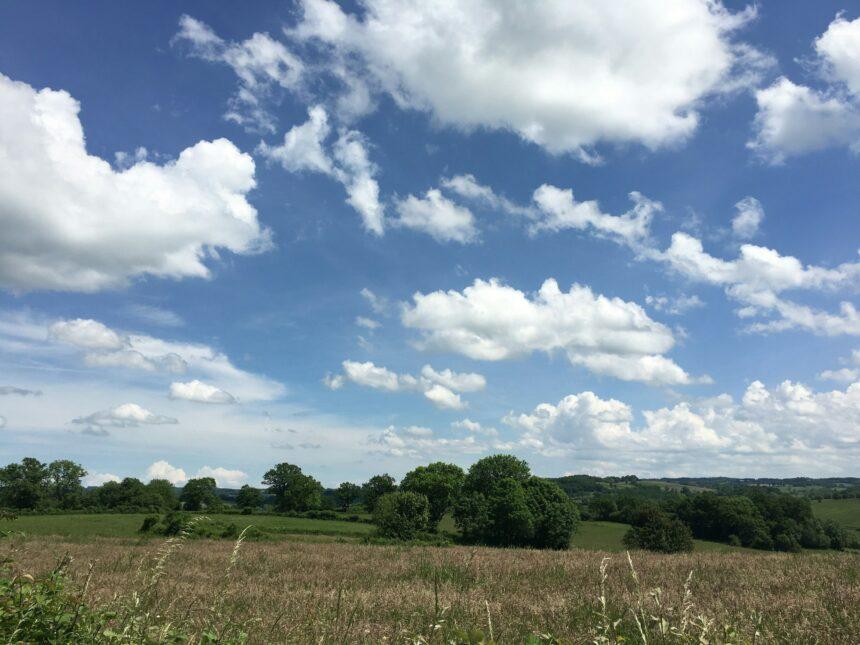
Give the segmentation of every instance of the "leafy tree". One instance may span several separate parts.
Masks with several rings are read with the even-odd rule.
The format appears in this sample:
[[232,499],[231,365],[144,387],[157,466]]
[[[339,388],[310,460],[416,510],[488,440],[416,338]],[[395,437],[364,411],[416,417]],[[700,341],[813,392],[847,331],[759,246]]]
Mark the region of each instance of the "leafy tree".
[[362,485],[362,496],[365,507],[367,511],[372,513],[375,509],[377,501],[381,496],[396,491],[397,487],[395,479],[387,474],[378,475],[371,477],[369,481]]
[[215,479],[210,477],[202,477],[188,480],[184,487],[180,496],[180,500],[183,504],[183,509],[191,511],[198,511],[220,505],[220,501],[216,495],[217,485]]
[[430,516],[429,527],[435,530],[445,513],[452,507],[454,502],[460,494],[466,474],[459,466],[442,462],[435,462],[425,466],[420,466],[406,474],[400,485],[401,490],[422,494],[428,499]]
[[335,495],[343,511],[347,511],[352,504],[361,496],[361,487],[356,484],[349,482],[342,482],[335,493]]
[[79,507],[82,501],[83,487],[81,483],[82,478],[86,476],[87,472],[82,466],[69,460],[56,460],[47,465],[47,478],[48,494],[54,504],[63,509],[67,509]]
[[641,513],[635,525],[630,528],[623,538],[623,542],[627,548],[637,548],[666,553],[688,552],[693,550],[693,539],[692,534],[688,526],[678,519],[662,511],[650,512]]
[[561,488],[556,483],[531,476],[528,465],[523,461],[509,455],[496,455],[479,460],[471,467],[463,482],[463,493],[454,508],[455,520],[465,539],[469,541],[500,546],[532,546],[540,548],[566,548],[578,522],[578,514],[575,507]]
[[275,497],[275,506],[278,511],[284,512],[309,510],[320,506],[323,488],[317,480],[310,476],[304,475],[299,467],[288,463],[281,463],[272,468],[265,475],[262,482],[268,486],[268,492]]
[[412,492],[392,492],[384,495],[379,498],[375,507],[373,516],[379,532],[383,536],[397,539],[406,540],[412,539],[419,533],[427,529],[429,518],[429,506],[427,498],[423,495]]
[[263,497],[261,491],[258,489],[245,484],[240,489],[236,498],[236,504],[239,508],[246,509],[253,509],[261,507],[263,503]]
[[28,457],[17,463],[12,463],[0,469],[0,502],[4,506],[19,509],[35,509],[45,505],[48,495],[48,467],[37,459]]
[[146,485],[146,489],[151,496],[153,501],[158,504],[160,508],[171,510],[177,509],[179,501],[175,488],[172,483],[167,480],[161,479],[152,479]]

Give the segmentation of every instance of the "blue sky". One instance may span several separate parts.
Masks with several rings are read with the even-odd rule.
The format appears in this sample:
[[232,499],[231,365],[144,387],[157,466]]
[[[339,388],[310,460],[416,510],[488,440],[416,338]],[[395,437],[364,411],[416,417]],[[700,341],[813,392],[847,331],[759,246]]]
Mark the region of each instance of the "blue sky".
[[522,455],[540,474],[741,475],[855,475],[860,448],[860,316],[857,312],[860,119],[860,13],[840,3],[707,3],[702,0],[628,1],[620,12],[596,2],[476,3],[454,8],[407,2],[305,0],[240,6],[234,3],[6,3],[0,16],[0,459],[72,457],[86,466],[93,483],[120,476],[185,478],[212,473],[224,486],[256,481],[273,462],[295,462],[329,485],[442,459],[467,465],[482,455],[503,451]]

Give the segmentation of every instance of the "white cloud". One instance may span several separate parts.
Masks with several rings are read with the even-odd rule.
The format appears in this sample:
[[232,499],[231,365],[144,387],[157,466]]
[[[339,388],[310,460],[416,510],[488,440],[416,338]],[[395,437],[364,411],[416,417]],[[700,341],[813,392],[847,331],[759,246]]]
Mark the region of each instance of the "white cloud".
[[480,423],[467,418],[458,421],[452,422],[451,426],[452,428],[465,430],[470,433],[494,437],[498,436],[498,431],[492,427],[485,427]]
[[494,280],[488,281],[478,280],[461,292],[452,291],[414,294],[414,304],[405,306],[402,313],[403,325],[422,331],[422,339],[417,343],[420,349],[456,352],[477,360],[503,360],[541,351],[545,352],[564,351],[571,363],[583,365],[598,374],[607,374],[626,380],[639,380],[655,384],[687,384],[695,380],[664,355],[674,346],[673,333],[669,328],[649,318],[638,304],[594,294],[588,287],[573,285],[567,293],[562,292],[555,280],[548,279],[533,296]]
[[190,343],[169,341],[141,334],[121,334],[94,320],[77,319],[72,321],[59,321],[50,326],[52,338],[86,351],[84,361],[87,366],[140,370],[153,373],[162,372],[173,374],[194,374],[202,376],[215,384],[205,384],[196,379],[189,383],[177,383],[176,398],[187,398],[192,395],[205,398],[204,390],[209,387],[217,388],[221,394],[211,393],[213,397],[226,400],[226,396],[244,401],[272,400],[284,395],[284,386],[266,377],[250,373],[235,366],[226,355],[206,345]]
[[172,311],[156,306],[140,304],[132,304],[123,309],[128,315],[145,322],[164,327],[180,327],[186,323],[179,315]]
[[173,399],[180,399],[202,403],[231,404],[236,402],[236,398],[230,393],[198,380],[193,380],[189,382],[173,382],[170,387],[169,397]]
[[465,244],[476,242],[479,237],[472,212],[467,208],[457,204],[447,198],[437,189],[429,189],[423,198],[409,195],[404,199],[397,200],[395,207],[400,217],[392,223],[399,226],[427,233],[439,242],[454,242]]
[[685,140],[696,128],[703,99],[711,95],[754,82],[756,69],[769,62],[749,46],[732,43],[732,33],[754,16],[754,10],[732,15],[718,2],[703,0],[667,0],[655,13],[653,3],[641,0],[625,3],[623,12],[600,0],[572,3],[561,0],[524,5],[483,0],[439,6],[413,0],[366,0],[361,18],[347,14],[331,0],[303,0],[304,18],[288,35],[299,40],[319,40],[329,45],[338,61],[351,57],[364,63],[363,76],[389,94],[400,107],[428,111],[437,121],[467,130],[480,127],[508,130],[555,153],[575,152],[585,159],[594,159],[584,148],[599,142],[636,142],[654,149]]
[[204,466],[197,471],[197,478],[210,477],[215,479],[216,483],[219,488],[238,488],[244,483],[248,476],[247,473],[240,470],[233,470],[222,467],[214,467]]
[[35,88],[0,75],[0,226],[16,235],[0,235],[0,286],[15,290],[47,289],[91,292],[125,285],[132,279],[146,275],[174,278],[208,278],[211,272],[204,262],[219,249],[240,253],[255,253],[270,246],[270,232],[260,227],[256,211],[246,198],[255,185],[253,159],[227,140],[202,141],[182,151],[177,159],[161,166],[144,160],[116,173],[105,160],[87,153],[82,126],[78,116],[80,105],[67,92]]
[[441,453],[454,455],[471,454],[479,454],[487,451],[490,446],[477,442],[474,436],[468,436],[464,438],[436,438],[424,428],[419,428],[417,433],[414,426],[398,431],[394,426],[390,426],[378,434],[369,436],[368,441],[373,450],[390,456],[414,458],[433,457]]
[[646,296],[645,303],[655,310],[671,315],[681,315],[693,309],[702,307],[706,304],[696,295],[687,295],[681,294],[675,297],[670,297],[663,295],[658,295],[654,296],[650,295]]
[[831,83],[823,90],[819,91],[782,77],[769,87],[755,92],[758,108],[754,123],[755,136],[748,146],[773,163],[783,163],[787,157],[808,153],[831,147],[847,146],[855,152],[860,151],[860,18],[848,22],[842,15],[837,15],[828,28],[815,42],[816,62],[823,78]]
[[750,239],[756,236],[764,218],[764,211],[760,202],[756,199],[752,197],[747,197],[735,204],[737,212],[731,223],[733,236],[740,239]]
[[376,294],[368,288],[365,287],[360,291],[360,295],[368,302],[373,312],[379,315],[387,315],[389,310],[390,304],[387,299]]
[[109,473],[91,473],[82,479],[82,484],[87,487],[97,487],[109,482],[114,482],[118,483],[122,480],[119,476]]
[[50,326],[49,335],[58,340],[84,349],[101,350],[117,350],[123,347],[123,342],[119,334],[98,321],[87,319],[75,319],[58,321]]
[[357,325],[372,331],[380,327],[380,323],[373,319],[366,317],[362,316],[358,316],[355,321],[356,325]]
[[182,15],[179,21],[180,31],[174,36],[174,42],[183,42],[189,45],[191,55],[210,62],[220,62],[232,68],[239,80],[240,88],[230,100],[225,118],[254,131],[275,131],[274,119],[265,104],[276,87],[294,91],[300,87],[305,65],[281,43],[264,33],[256,33],[242,43],[226,42],[214,33],[208,25],[187,15]]
[[399,374],[370,362],[359,362],[347,360],[342,362],[343,373],[336,375],[327,374],[323,381],[330,389],[337,390],[347,381],[363,386],[390,392],[420,392],[435,405],[441,409],[459,410],[468,406],[457,393],[480,391],[486,386],[486,380],[482,375],[474,373],[456,373],[449,369],[437,371],[429,365],[424,366],[419,377],[408,374]]
[[324,148],[331,132],[326,111],[321,105],[309,109],[308,121],[292,128],[285,134],[283,144],[274,147],[260,141],[256,152],[269,161],[277,163],[289,172],[311,171],[329,175],[343,185],[347,192],[347,203],[360,214],[366,230],[376,235],[384,234],[384,206],[380,203],[378,182],[374,179],[379,169],[369,160],[367,139],[360,132],[353,130],[342,130],[329,151]]
[[512,215],[530,217],[534,215],[533,208],[521,206],[506,197],[498,194],[490,187],[479,183],[472,174],[466,174],[441,179],[440,186],[454,193],[460,197],[477,203],[485,207]]
[[177,424],[177,419],[163,415],[156,414],[134,403],[125,403],[109,409],[98,411],[86,416],[73,419],[72,423],[86,426],[91,430],[105,432],[105,428],[135,428],[141,425],[154,425]]
[[860,350],[855,350],[849,359],[842,359],[842,363],[850,363],[852,367],[845,367],[833,370],[826,370],[821,372],[817,377],[821,379],[850,383],[860,381]]
[[595,200],[580,202],[576,201],[571,190],[544,184],[535,191],[533,197],[541,217],[531,225],[530,232],[534,234],[543,231],[555,232],[566,229],[584,230],[589,229],[597,236],[608,238],[635,249],[647,243],[650,235],[650,224],[655,213],[660,213],[664,209],[659,202],[652,201],[637,192],[631,192],[629,196],[634,205],[628,212],[617,216],[603,213]]
[[145,474],[145,478],[148,482],[154,479],[164,479],[175,485],[183,484],[188,479],[184,470],[173,466],[164,460],[160,460],[151,464],[147,469]]
[[738,313],[744,318],[774,316],[778,318],[749,324],[749,331],[764,332],[799,328],[823,335],[860,335],[860,315],[850,302],[841,302],[839,315],[817,311],[809,307],[783,299],[779,294],[792,290],[831,292],[853,286],[860,277],[860,263],[844,263],[834,268],[828,268],[812,265],[805,266],[795,257],[781,255],[773,249],[747,244],[741,245],[738,259],[728,261],[712,256],[704,251],[701,241],[685,233],[676,232],[668,249],[663,252],[650,252],[649,257],[665,262],[670,268],[688,279],[724,287],[728,296],[742,303],[744,307]]

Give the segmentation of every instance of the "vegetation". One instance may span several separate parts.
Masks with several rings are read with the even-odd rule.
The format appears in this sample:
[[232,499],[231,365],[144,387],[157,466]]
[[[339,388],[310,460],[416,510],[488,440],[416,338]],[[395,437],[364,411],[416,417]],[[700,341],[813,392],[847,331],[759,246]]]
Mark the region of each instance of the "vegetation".
[[393,538],[401,540],[410,540],[427,530],[430,521],[429,508],[427,497],[418,493],[407,491],[399,491],[385,494],[378,500],[374,510],[373,518],[380,534],[384,537]]
[[287,463],[281,463],[272,468],[264,475],[263,482],[269,487],[268,492],[275,498],[275,508],[279,511],[306,511],[320,506],[323,487],[317,480],[308,475],[304,475],[300,467]]
[[342,510],[346,511],[361,497],[361,487],[351,482],[342,482],[334,494]]
[[252,487],[246,484],[242,486],[237,495],[235,500],[236,506],[246,511],[252,511],[263,506],[263,496],[260,490]]
[[664,553],[671,553],[688,552],[693,550],[693,537],[689,527],[678,519],[661,510],[649,508],[636,514],[633,520],[633,525],[625,535],[623,541],[626,547],[632,549],[642,549]]
[[441,462],[435,462],[425,466],[420,466],[406,474],[400,484],[400,490],[409,491],[422,495],[427,499],[429,508],[429,528],[434,531],[446,513],[450,510],[461,492],[465,478],[465,472],[458,466]]
[[192,479],[187,481],[180,496],[180,500],[184,509],[191,511],[212,510],[222,505],[216,494],[217,485],[214,478],[208,477]]
[[383,495],[397,491],[396,479],[387,474],[378,475],[371,477],[369,481],[362,486],[362,495],[365,508],[368,512],[373,513],[377,502]]

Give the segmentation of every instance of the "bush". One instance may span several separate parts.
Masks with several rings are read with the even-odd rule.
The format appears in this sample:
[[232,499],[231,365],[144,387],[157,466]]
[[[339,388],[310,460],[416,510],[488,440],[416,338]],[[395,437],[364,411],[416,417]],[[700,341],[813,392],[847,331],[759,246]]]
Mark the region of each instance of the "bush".
[[632,549],[636,548],[665,553],[690,552],[693,548],[693,538],[689,527],[681,521],[663,512],[650,512],[637,520],[638,524],[633,526],[624,536],[623,541],[626,547]]
[[426,496],[411,492],[395,492],[383,495],[377,501],[374,513],[374,521],[381,536],[402,540],[410,540],[420,533],[427,530],[429,522],[429,505]]

